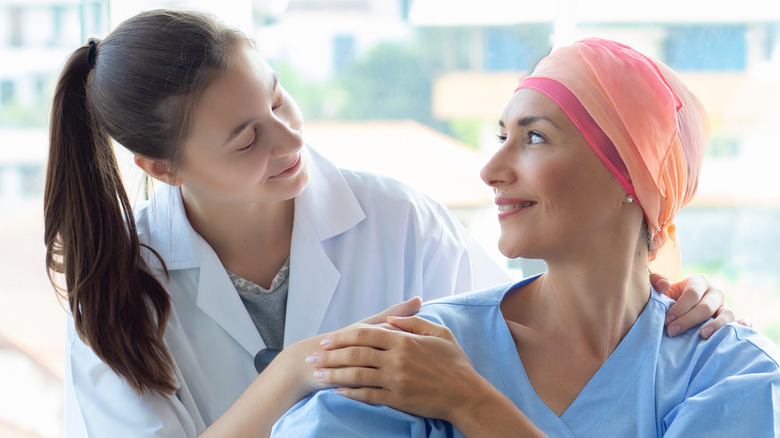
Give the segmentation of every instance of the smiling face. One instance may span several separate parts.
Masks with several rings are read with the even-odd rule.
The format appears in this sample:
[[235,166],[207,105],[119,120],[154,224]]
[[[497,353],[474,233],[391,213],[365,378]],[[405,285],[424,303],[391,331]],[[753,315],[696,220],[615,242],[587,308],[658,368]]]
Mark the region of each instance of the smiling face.
[[303,140],[301,134],[303,121],[300,109],[279,83],[278,76],[251,47],[237,48],[230,70],[220,76],[204,91],[193,112],[191,130],[185,143],[181,162],[176,169],[177,180],[182,184],[185,201],[221,206],[275,202],[289,200],[302,192],[308,181],[308,171],[302,154]]
[[519,89],[513,96],[505,109],[499,122],[501,146],[481,172],[482,179],[495,190],[501,228],[499,248],[504,255],[511,258],[523,257],[550,260],[592,250],[593,246],[614,239],[616,231],[625,228],[626,216],[621,214],[626,194],[617,181],[591,148],[577,128],[556,103],[540,92],[530,89]]

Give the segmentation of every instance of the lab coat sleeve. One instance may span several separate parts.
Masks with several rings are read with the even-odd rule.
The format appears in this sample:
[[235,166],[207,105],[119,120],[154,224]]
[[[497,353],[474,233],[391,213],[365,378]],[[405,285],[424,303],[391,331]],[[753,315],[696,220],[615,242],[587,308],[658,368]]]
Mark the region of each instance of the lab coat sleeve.
[[452,426],[447,422],[414,416],[385,406],[364,404],[344,397],[331,390],[324,390],[316,393],[301,401],[276,422],[272,430],[271,438],[341,437],[346,438],[382,437],[387,438],[419,438],[430,437],[441,438],[453,436]]
[[721,342],[717,347],[701,357],[702,363],[691,380],[684,400],[663,419],[664,437],[706,436],[711,437],[731,437],[735,436],[768,437],[780,436],[780,373],[777,350],[767,339],[753,332],[732,326],[721,328],[721,332],[706,342]]
[[183,405],[176,396],[165,396],[148,392],[139,395],[101,360],[76,336],[72,318],[68,317],[65,370],[65,438],[84,437],[154,437],[188,438],[197,436],[194,424]]
[[442,227],[440,236],[434,253],[425,269],[423,290],[425,294],[424,299],[429,300],[474,290],[483,289],[505,283],[511,280],[509,274],[480,245],[446,207],[434,202],[434,207]]

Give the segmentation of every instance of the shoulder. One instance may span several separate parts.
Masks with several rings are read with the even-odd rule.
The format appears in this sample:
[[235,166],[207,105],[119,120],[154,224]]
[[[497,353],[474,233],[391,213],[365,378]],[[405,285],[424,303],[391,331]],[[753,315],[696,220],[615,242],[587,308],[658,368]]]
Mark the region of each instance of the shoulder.
[[416,189],[400,181],[390,177],[365,172],[346,169],[339,169],[350,188],[363,205],[394,206],[392,207],[410,208],[417,212],[439,215],[445,214],[449,215],[448,211],[443,205]]
[[423,303],[419,313],[424,314],[434,314],[443,312],[452,309],[472,307],[493,306],[499,305],[506,290],[515,286],[515,283],[504,284],[484,289],[441,298]]
[[[736,323],[730,323],[718,330],[708,339],[703,339],[699,333],[699,329],[709,321],[705,321],[693,328],[672,338],[664,334],[661,343],[661,355],[673,356],[678,360],[685,356],[693,366],[701,365],[706,362],[711,363],[735,359],[742,364],[750,362],[755,364],[762,363],[772,369],[778,370],[780,359],[780,353],[775,345],[765,336],[753,329]],[[654,293],[651,302],[655,304],[657,314],[663,315],[674,301],[663,295]]]
[[535,275],[517,282],[507,283],[479,290],[454,295],[441,298],[423,303],[417,315],[437,323],[453,328],[460,325],[469,320],[481,320],[487,316],[476,315],[479,314],[500,312],[500,304],[505,294],[512,289],[527,283],[539,276]]
[[755,369],[759,368],[769,372],[780,372],[780,353],[777,348],[767,337],[753,329],[734,323],[730,323],[714,333],[707,341],[701,341],[698,350],[703,351],[700,357],[708,356],[710,352],[716,355],[707,360],[726,360],[727,355],[738,361]]
[[658,373],[660,379],[667,383],[666,387],[675,387],[685,392],[685,398],[706,391],[712,392],[711,388],[724,387],[723,383],[737,378],[748,380],[755,379],[762,384],[767,384],[777,386],[780,382],[780,353],[775,345],[765,336],[753,329],[734,323],[730,323],[718,330],[707,340],[700,337],[698,328],[704,323],[670,339],[664,332],[661,338]]
[[390,202],[395,201],[405,203],[424,200],[429,201],[426,196],[404,183],[393,178],[368,172],[339,167],[322,154],[314,147],[307,145],[305,149],[308,158],[312,180],[311,184],[328,186],[331,190],[338,189],[339,180],[343,180],[353,195],[361,201],[381,201]]
[[[412,225],[419,230],[428,233],[441,234],[442,228],[454,228],[458,226],[457,221],[447,208],[419,191],[393,178],[362,171],[340,168],[331,162],[314,148],[307,145],[306,152],[309,159],[310,181],[306,189],[296,200],[296,208],[300,207],[305,216],[320,217],[330,214],[328,209],[334,209],[333,214],[348,215],[356,215],[355,211],[359,210],[361,219],[365,219],[370,224],[382,227],[383,231],[389,233],[398,230],[405,230]],[[329,221],[339,220],[335,216],[328,219]]]
[[707,340],[702,339],[695,328],[672,338],[663,335],[656,370],[656,406],[661,429],[665,431],[665,436],[687,436],[691,430],[696,430],[703,436],[775,436],[771,431],[780,427],[780,356],[776,347],[764,336],[752,329],[731,323],[718,330]]

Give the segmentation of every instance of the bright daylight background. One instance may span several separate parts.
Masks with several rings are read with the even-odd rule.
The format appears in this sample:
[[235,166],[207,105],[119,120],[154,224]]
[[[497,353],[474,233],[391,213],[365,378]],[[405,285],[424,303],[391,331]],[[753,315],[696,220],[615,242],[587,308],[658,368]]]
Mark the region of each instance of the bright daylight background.
[[[42,192],[47,151],[47,119],[54,81],[68,54],[92,36],[102,37],[119,22],[141,10],[162,7],[207,9],[255,37],[260,51],[280,73],[283,82],[305,112],[307,140],[339,164],[396,176],[448,205],[496,257],[497,226],[489,192],[477,177],[479,168],[495,147],[496,120],[516,84],[550,48],[586,36],[602,36],[623,42],[665,62],[677,71],[707,106],[714,129],[697,197],[678,219],[686,273],[705,272],[728,293],[728,303],[780,345],[780,152],[780,10],[773,0],[704,0],[633,2],[602,0],[479,0],[183,0],[0,0],[0,299],[0,437],[56,437],[62,434],[63,312],[45,275],[42,230]],[[518,277],[542,269],[537,261],[505,261]],[[140,193],[140,176],[122,155],[130,194]]]

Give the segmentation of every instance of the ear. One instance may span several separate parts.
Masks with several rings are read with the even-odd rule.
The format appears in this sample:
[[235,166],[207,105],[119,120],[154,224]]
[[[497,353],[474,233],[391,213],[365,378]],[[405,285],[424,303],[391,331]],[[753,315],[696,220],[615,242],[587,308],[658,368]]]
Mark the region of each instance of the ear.
[[158,180],[174,186],[178,186],[182,184],[182,179],[172,172],[169,161],[160,159],[155,159],[137,154],[133,156],[135,164],[152,177]]

